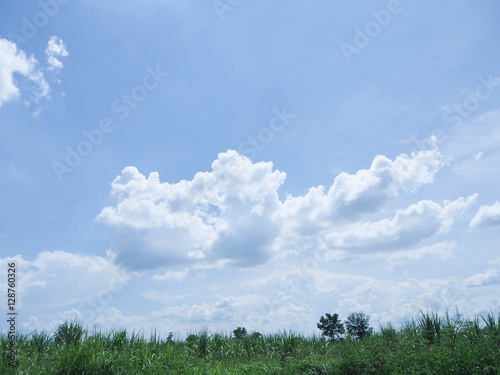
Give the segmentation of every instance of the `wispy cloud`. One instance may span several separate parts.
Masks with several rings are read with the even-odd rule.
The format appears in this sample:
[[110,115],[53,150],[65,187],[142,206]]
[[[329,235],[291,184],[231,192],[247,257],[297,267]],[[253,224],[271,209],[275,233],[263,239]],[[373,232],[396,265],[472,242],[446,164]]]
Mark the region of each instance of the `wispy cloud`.
[[50,98],[50,88],[45,79],[42,72],[36,69],[38,62],[33,56],[27,57],[24,51],[18,49],[16,44],[5,39],[0,38],[0,106],[7,101],[15,99],[20,96],[20,90],[15,79],[15,73],[25,77],[30,81],[34,83],[33,93],[36,103],[40,98]]
[[47,60],[49,65],[48,69],[57,72],[63,68],[63,63],[57,57],[63,57],[68,56],[68,51],[67,53],[66,47],[62,39],[61,39],[56,36],[51,36],[47,46],[45,52],[47,56]]

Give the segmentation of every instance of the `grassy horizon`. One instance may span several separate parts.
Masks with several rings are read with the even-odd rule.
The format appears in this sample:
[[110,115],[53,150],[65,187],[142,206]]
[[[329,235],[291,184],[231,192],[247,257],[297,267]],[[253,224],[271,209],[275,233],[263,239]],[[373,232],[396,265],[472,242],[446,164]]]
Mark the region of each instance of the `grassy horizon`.
[[210,333],[207,328],[190,335],[184,340],[174,339],[171,335],[163,340],[154,333],[147,339],[139,333],[116,330],[106,333],[95,331],[90,333],[77,321],[63,323],[54,334],[36,331],[26,335],[19,336],[16,343],[18,364],[15,369],[9,365],[8,351],[9,341],[4,334],[0,336],[0,374],[94,374],[98,375],[111,374],[489,374],[500,374],[500,314],[488,313],[472,319],[422,312],[416,318],[397,329],[390,324],[380,327],[370,336],[359,341],[347,336],[341,340],[331,341],[319,335],[304,337],[291,331],[265,335],[251,334],[238,338],[222,333]]

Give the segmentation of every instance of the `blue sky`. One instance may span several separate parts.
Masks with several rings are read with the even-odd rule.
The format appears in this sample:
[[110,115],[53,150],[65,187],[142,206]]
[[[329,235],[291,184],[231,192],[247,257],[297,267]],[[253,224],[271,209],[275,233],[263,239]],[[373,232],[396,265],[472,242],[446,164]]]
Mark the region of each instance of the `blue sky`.
[[499,188],[500,94],[498,4],[489,2],[389,0],[366,3],[331,1],[275,1],[223,0],[199,2],[189,0],[109,1],[43,0],[1,4],[0,26],[0,266],[6,271],[8,262],[17,262],[20,330],[54,330],[63,320],[76,318],[89,327],[139,329],[182,336],[203,327],[229,332],[238,326],[267,333],[289,328],[312,335],[321,314],[337,312],[345,318],[353,310],[371,314],[372,323],[401,322],[422,310],[457,311],[468,316],[499,307],[500,261],[498,250],[500,218]]

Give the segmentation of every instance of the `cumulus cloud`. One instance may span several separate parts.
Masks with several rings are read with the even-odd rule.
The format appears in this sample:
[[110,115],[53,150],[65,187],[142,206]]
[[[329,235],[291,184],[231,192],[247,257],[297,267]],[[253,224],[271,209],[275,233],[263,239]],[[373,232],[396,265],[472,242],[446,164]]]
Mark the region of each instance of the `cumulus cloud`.
[[[84,301],[90,297],[106,291],[112,291],[124,285],[130,277],[114,263],[110,257],[105,257],[82,255],[61,251],[45,251],[38,254],[37,258],[32,261],[25,260],[21,255],[11,258],[0,259],[0,265],[3,269],[7,269],[7,262],[15,262],[19,271],[19,278],[23,280],[19,285],[19,303],[18,307],[22,307],[23,301],[28,300],[32,303],[36,302],[47,303],[43,298],[50,299],[52,307],[59,306],[67,306]],[[6,287],[5,282],[0,282],[0,287]],[[66,288],[69,284],[72,288]]]
[[153,268],[175,263],[190,263],[204,260],[211,261],[226,259],[242,265],[258,264],[268,257],[269,246],[277,231],[276,225],[272,223],[271,214],[277,209],[278,201],[277,190],[285,178],[285,174],[278,171],[272,171],[272,163],[253,163],[233,150],[219,155],[212,165],[212,172],[198,172],[191,181],[181,181],[177,183],[160,183],[158,173],[152,173],[146,178],[133,167],[127,167],[112,183],[112,193],[119,201],[116,207],[105,207],[97,219],[120,228],[111,248],[118,262],[132,268]]
[[457,244],[453,242],[441,242],[428,246],[422,247],[417,249],[404,251],[399,251],[389,255],[386,259],[387,263],[392,267],[403,266],[413,262],[418,261],[424,258],[429,258],[441,260],[447,260],[453,256],[453,251]]
[[63,57],[68,56],[68,51],[67,53],[66,47],[62,39],[61,39],[56,36],[51,36],[47,46],[45,52],[47,56],[47,60],[49,65],[48,69],[51,70],[58,71],[63,68],[63,63],[57,57]]
[[15,79],[15,74],[23,76],[35,84],[34,95],[36,101],[43,97],[49,98],[50,89],[41,72],[36,69],[37,61],[33,56],[27,57],[23,50],[18,50],[16,44],[5,39],[0,38],[0,106],[7,101],[18,98],[20,94],[18,84]]
[[155,280],[163,280],[176,281],[178,282],[183,280],[187,278],[189,274],[189,270],[190,269],[186,268],[181,271],[166,271],[165,273],[158,275],[154,275],[153,278]]
[[222,299],[214,303],[205,303],[190,305],[181,305],[165,307],[161,310],[154,313],[154,316],[160,317],[167,316],[171,319],[176,320],[184,320],[193,323],[202,324],[210,321],[215,323],[221,320],[232,320],[237,310],[235,301],[233,297],[229,296]]
[[496,226],[500,225],[500,202],[496,201],[493,205],[489,206],[483,205],[481,206],[476,214],[471,221],[469,225],[472,228],[483,228]]
[[331,232],[325,236],[325,244],[330,248],[337,249],[374,250],[393,249],[413,245],[440,232],[445,232],[449,230],[455,218],[459,216],[477,200],[477,193],[466,198],[460,198],[452,202],[445,202],[443,206],[431,201],[421,201],[402,210],[398,210],[393,218],[388,218],[375,222],[364,222],[345,226],[340,230]]
[[306,195],[298,197],[288,196],[276,218],[281,221],[285,231],[294,238],[293,234],[312,235],[324,229],[343,222],[350,222],[377,212],[399,195],[400,192],[416,192],[422,185],[432,183],[435,175],[444,164],[442,157],[435,145],[431,150],[414,153],[410,156],[403,154],[391,160],[384,156],[379,155],[375,157],[369,169],[363,169],[354,174],[343,172],[336,177],[333,184],[327,189],[322,186],[311,188]]
[[[498,270],[490,270],[483,274],[474,275],[468,278],[459,277],[421,278],[410,277],[405,271],[401,278],[387,277],[388,278],[340,272],[324,269],[319,265],[315,271],[298,273],[294,272],[273,272],[266,277],[262,285],[258,282],[251,284],[261,286],[270,292],[274,290],[274,296],[264,298],[260,295],[255,297],[256,304],[249,316],[260,316],[258,322],[270,320],[273,313],[289,303],[306,302],[310,306],[325,305],[344,316],[353,311],[363,311],[373,316],[372,324],[377,321],[384,322],[390,321],[394,324],[410,319],[420,310],[433,310],[442,314],[457,308],[470,314],[476,313],[488,306],[495,306],[495,300],[491,300],[491,292],[482,288],[499,282]],[[446,252],[454,246],[446,243],[425,249],[426,254],[435,257],[447,256]],[[306,316],[303,321],[313,328],[315,322],[311,316]],[[381,264],[376,265],[370,258],[371,267],[384,268]],[[412,253],[409,258],[414,259],[419,257],[416,253]],[[362,266],[358,262],[356,269]],[[325,299],[330,302],[324,304]],[[289,286],[294,284],[297,288]]]
[[[279,200],[278,191],[287,174],[274,170],[272,163],[254,163],[232,150],[219,154],[210,172],[197,172],[192,180],[173,183],[161,182],[158,173],[153,172],[147,178],[134,167],[126,167],[111,185],[111,195],[117,199],[117,204],[103,209],[96,219],[117,227],[117,233],[110,248],[118,263],[133,269],[174,268],[204,265],[208,267],[222,261],[227,266],[244,267],[262,264],[275,256],[282,256],[290,252],[299,252],[313,245],[317,247],[326,242],[329,248],[372,246],[374,250],[391,243],[395,247],[416,243],[440,230],[447,230],[455,218],[474,201],[476,196],[445,203],[443,207],[431,201],[423,201],[397,212],[394,218],[374,223],[360,223],[360,219],[378,213],[403,192],[416,192],[422,185],[431,183],[444,162],[437,148],[408,155],[401,155],[392,160],[380,155],[375,158],[370,168],[352,174],[340,173],[328,189],[321,186],[311,188],[306,195],[295,197],[288,195],[284,201]],[[184,274],[166,273],[165,279],[180,277]],[[344,226],[348,229],[342,232],[330,230]]]
[[[489,306],[491,291],[486,289],[490,286],[494,287],[500,281],[498,270],[494,269],[467,277],[448,277],[444,274],[439,278],[421,279],[409,277],[405,272],[401,278],[383,277],[381,272],[374,272],[377,276],[349,272],[361,267],[359,262],[350,270],[340,269],[336,271],[329,265],[318,263],[312,268],[294,268],[294,263],[283,264],[279,261],[263,266],[271,271],[263,278],[241,279],[241,272],[234,272],[225,277],[219,293],[212,288],[210,293],[193,294],[193,290],[188,286],[182,292],[180,284],[174,290],[148,283],[148,289],[133,297],[154,301],[160,308],[131,309],[118,303],[121,299],[105,304],[99,304],[98,309],[91,320],[87,310],[94,304],[73,305],[85,295],[99,294],[99,287],[114,285],[108,272],[115,273],[124,271],[110,263],[110,259],[99,257],[86,257],[63,252],[44,252],[34,261],[26,261],[20,255],[14,260],[23,271],[24,289],[19,292],[31,301],[25,310],[25,317],[22,328],[29,332],[34,329],[55,330],[61,322],[76,318],[100,329],[110,330],[119,328],[147,332],[153,329],[165,336],[169,331],[184,335],[208,326],[213,333],[243,324],[249,329],[264,332],[276,332],[283,329],[290,329],[307,334],[315,331],[319,316],[325,312],[338,312],[345,317],[351,311],[364,311],[372,316],[371,325],[390,321],[394,324],[413,317],[417,311],[431,309],[440,313],[458,308],[470,314]],[[64,303],[65,310],[58,314],[42,314],[48,300],[51,307],[55,301]],[[165,280],[172,282],[177,277],[184,278],[183,271],[170,272]],[[428,248],[426,252],[432,256],[440,256],[437,244],[434,249]],[[76,289],[61,292],[70,282]],[[442,243],[441,248],[453,248],[452,244]],[[0,260],[0,267],[6,266],[4,260]],[[374,267],[373,259],[370,259],[370,268]],[[412,254],[409,258],[414,259],[418,255]],[[38,299],[34,297],[35,292],[40,295]],[[383,263],[374,266],[383,268]],[[37,306],[36,311],[29,306]],[[96,278],[98,286],[93,284]]]
[[490,269],[483,273],[476,274],[465,280],[466,286],[471,287],[476,287],[496,284],[500,283],[500,272],[496,269]]
[[288,301],[270,309],[268,298],[261,295],[246,294],[238,296],[229,296],[221,298],[215,302],[169,306],[150,314],[151,319],[167,319],[174,326],[179,322],[183,322],[185,326],[195,331],[196,327],[205,326],[210,322],[210,328],[215,330],[232,324],[233,326],[244,325],[247,329],[265,332],[276,332],[284,328],[283,322],[287,322],[285,326],[291,327],[296,331],[304,330],[305,324],[315,315],[315,311],[306,303],[298,304]]

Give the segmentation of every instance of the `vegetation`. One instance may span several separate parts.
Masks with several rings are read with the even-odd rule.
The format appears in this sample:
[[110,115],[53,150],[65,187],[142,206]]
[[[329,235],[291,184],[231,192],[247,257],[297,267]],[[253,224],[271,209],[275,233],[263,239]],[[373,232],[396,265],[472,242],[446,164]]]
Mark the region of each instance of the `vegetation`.
[[[341,323],[337,316],[328,314],[322,324],[331,334],[306,338],[291,332],[282,332],[271,335],[247,334],[245,327],[238,327],[231,336],[220,333],[212,334],[206,329],[188,336],[185,341],[176,340],[172,336],[162,339],[153,333],[148,340],[142,335],[121,330],[104,333],[96,332],[90,333],[76,322],[62,324],[54,335],[35,332],[18,338],[17,369],[10,368],[8,356],[9,341],[4,334],[0,336],[0,374],[71,374],[99,375],[114,374],[444,374],[500,374],[500,316],[490,312],[475,319],[450,318],[447,313],[443,318],[435,314],[422,312],[415,320],[403,324],[397,329],[390,324],[380,327],[376,332],[362,333],[371,331],[367,325],[363,331],[356,330],[369,322],[367,316],[359,312],[346,320],[347,330],[339,340],[335,338]],[[333,330],[327,327],[334,322]]]
[[241,339],[247,336],[247,333],[246,328],[242,327],[237,327],[233,332],[234,337],[237,339]]
[[326,317],[321,316],[320,321],[317,325],[317,328],[321,330],[323,336],[327,336],[331,341],[340,340],[345,331],[343,324],[339,318],[337,313],[333,314],[325,313]]
[[349,335],[356,339],[363,339],[369,336],[373,333],[373,328],[369,327],[369,320],[370,316],[366,315],[362,312],[354,312],[349,315],[346,321],[346,328]]

